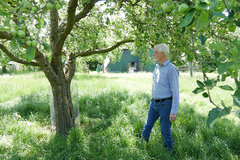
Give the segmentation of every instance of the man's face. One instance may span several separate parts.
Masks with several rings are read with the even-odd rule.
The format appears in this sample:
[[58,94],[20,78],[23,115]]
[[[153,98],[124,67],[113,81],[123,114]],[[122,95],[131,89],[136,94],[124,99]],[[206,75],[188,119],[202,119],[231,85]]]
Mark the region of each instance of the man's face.
[[161,53],[159,53],[155,48],[154,51],[153,56],[156,61],[159,61],[161,58]]

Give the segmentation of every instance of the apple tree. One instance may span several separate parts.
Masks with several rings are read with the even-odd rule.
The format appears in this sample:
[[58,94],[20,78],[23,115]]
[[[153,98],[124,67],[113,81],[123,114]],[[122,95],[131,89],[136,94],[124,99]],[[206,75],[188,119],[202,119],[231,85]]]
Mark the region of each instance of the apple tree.
[[75,120],[71,92],[70,88],[72,79],[76,69],[76,59],[80,57],[86,57],[92,55],[93,59],[97,55],[107,53],[127,43],[134,41],[130,35],[126,31],[128,27],[123,19],[115,17],[119,14],[116,9],[111,6],[115,2],[109,1],[99,2],[102,0],[71,0],[67,1],[63,0],[1,0],[0,5],[0,48],[2,52],[12,60],[22,64],[40,67],[51,85],[53,96],[56,126],[56,131],[66,136],[70,129],[75,126]]

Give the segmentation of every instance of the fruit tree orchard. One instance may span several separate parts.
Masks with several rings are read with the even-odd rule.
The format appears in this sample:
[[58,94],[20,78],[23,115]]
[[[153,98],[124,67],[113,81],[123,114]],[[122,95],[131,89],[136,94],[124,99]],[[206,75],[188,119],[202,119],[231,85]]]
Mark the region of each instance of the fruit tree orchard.
[[[228,77],[234,78],[237,86],[235,90],[228,85],[218,86],[225,90],[234,91],[233,97],[235,106],[240,104],[240,84],[237,78],[240,65],[240,46],[239,35],[240,17],[239,12],[240,8],[238,0],[179,0],[172,1],[168,0],[159,0],[151,1],[145,0],[71,0],[67,1],[63,0],[40,0],[36,1],[20,0],[4,0],[0,2],[0,48],[10,59],[19,63],[40,67],[49,81],[52,88],[57,132],[67,135],[68,131],[74,126],[74,118],[72,100],[70,88],[71,82],[75,72],[76,57],[104,58],[98,55],[112,51],[122,45],[132,42],[133,44],[132,49],[143,58],[147,61],[148,54],[148,50],[158,43],[166,43],[170,46],[173,60],[178,66],[187,62],[194,62],[202,66],[204,81],[196,81],[199,87],[194,90],[196,94],[202,92],[204,97],[208,98],[216,107],[209,114],[209,125],[214,119],[229,113],[232,107],[226,106],[223,102],[221,107],[213,102],[210,95],[210,91],[213,87],[217,86],[217,82],[223,81]],[[218,71],[219,75],[216,79],[212,79],[208,78],[206,72]],[[124,12],[124,18],[118,17]],[[99,5],[100,1],[104,2]]]

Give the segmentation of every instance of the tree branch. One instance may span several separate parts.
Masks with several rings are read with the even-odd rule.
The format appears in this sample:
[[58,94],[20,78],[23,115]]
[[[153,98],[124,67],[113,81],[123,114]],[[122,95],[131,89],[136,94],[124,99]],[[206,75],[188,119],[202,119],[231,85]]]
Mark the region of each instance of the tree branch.
[[82,19],[86,17],[87,15],[95,5],[96,3],[97,2],[101,0],[90,0],[90,2],[86,4],[86,5],[82,11],[75,16],[75,21],[76,23],[80,21]]
[[58,27],[58,23],[59,17],[58,12],[56,8],[57,7],[53,7],[50,12],[50,39],[52,51],[52,53],[55,53],[55,51],[57,47],[56,48],[57,44],[56,43],[58,39],[58,32],[59,28]]
[[60,81],[59,83],[59,78],[55,72],[53,68],[50,64],[47,57],[44,57],[44,56],[36,47],[35,58],[38,63],[40,67],[43,71],[46,76],[49,80],[50,83],[52,83],[51,85],[53,86],[56,82],[56,84],[58,83],[59,85]]
[[0,31],[0,39],[12,40],[12,35],[9,33],[5,31]]
[[225,6],[228,11],[229,15],[230,13],[230,11],[225,1],[226,0],[223,0]]
[[[198,59],[199,59],[199,61],[201,65],[203,76],[204,81],[206,81],[206,78],[208,81],[208,78],[204,70],[204,68],[202,60],[197,54],[195,49],[194,40],[193,30],[191,28],[192,41],[192,45],[193,51]],[[207,88],[207,92],[209,97],[210,104],[211,102],[214,106],[218,107],[212,100],[210,92],[208,88],[209,87],[205,87]]]
[[17,57],[13,54],[2,44],[0,44],[0,48],[11,60],[22,64],[34,66],[39,66],[39,64],[35,61],[33,61],[29,62],[23,59]]
[[68,4],[68,8],[67,13],[68,11],[67,20],[66,26],[63,22],[60,26],[62,26],[59,29],[60,34],[57,40],[56,45],[56,49],[54,53],[57,55],[55,56],[59,56],[63,53],[61,52],[65,41],[67,37],[70,33],[72,30],[73,26],[75,23],[75,18],[76,8],[78,4],[78,0],[70,0]]
[[[219,107],[219,106],[214,103],[211,97],[210,91],[209,90],[207,86],[206,89],[207,87],[207,91],[209,98],[210,104],[211,102],[214,106]],[[206,74],[203,70],[203,67],[202,70],[204,78],[204,80],[205,82],[207,78],[208,81],[208,78]]]
[[90,51],[82,52],[77,53],[76,57],[80,57],[79,56],[83,57],[95,54],[100,54],[109,52],[115,49],[121,45],[126,44],[124,43],[134,42],[134,40],[130,39],[129,40],[125,40],[118,42],[114,45],[111,47],[105,49],[99,50]]
[[[59,32],[60,28],[59,27],[59,15],[55,5],[50,11],[50,38],[51,48],[51,52],[52,60],[50,65],[49,62],[43,62],[43,67],[51,69],[52,71],[45,70],[44,72],[48,78],[49,79],[53,79],[51,74],[56,74],[57,71],[57,73],[62,75],[63,78],[64,74],[64,73],[62,69],[62,57],[61,59],[63,44],[64,46],[64,42],[67,36],[63,35],[66,33],[62,32]],[[52,1],[52,3],[54,3],[53,0]],[[68,2],[71,3],[71,2],[72,1]]]
[[76,58],[74,54],[72,53],[68,54],[67,53],[67,57],[64,68],[65,79],[69,82],[71,82],[72,79],[75,73],[76,67],[75,68],[76,64]]

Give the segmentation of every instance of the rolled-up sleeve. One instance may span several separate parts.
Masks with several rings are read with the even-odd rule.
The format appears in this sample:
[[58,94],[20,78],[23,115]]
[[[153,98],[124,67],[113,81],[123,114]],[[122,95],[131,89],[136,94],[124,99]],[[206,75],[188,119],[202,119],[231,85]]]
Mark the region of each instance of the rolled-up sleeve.
[[171,68],[169,77],[170,87],[172,94],[172,106],[171,113],[173,114],[177,114],[177,112],[179,104],[179,72],[177,68],[173,67],[174,68]]

